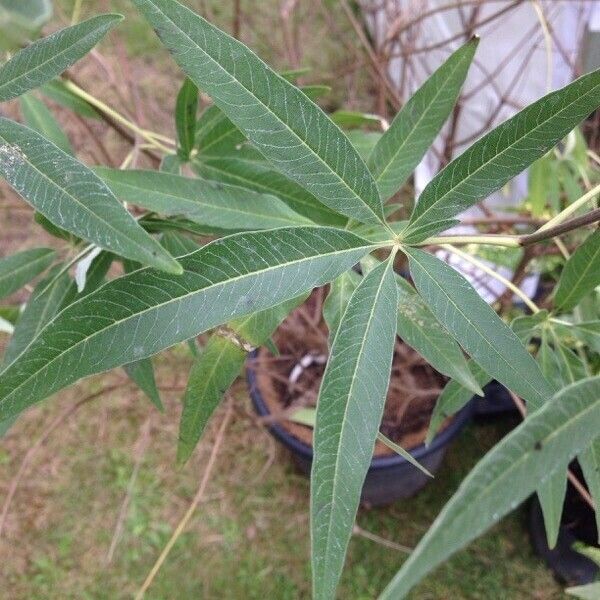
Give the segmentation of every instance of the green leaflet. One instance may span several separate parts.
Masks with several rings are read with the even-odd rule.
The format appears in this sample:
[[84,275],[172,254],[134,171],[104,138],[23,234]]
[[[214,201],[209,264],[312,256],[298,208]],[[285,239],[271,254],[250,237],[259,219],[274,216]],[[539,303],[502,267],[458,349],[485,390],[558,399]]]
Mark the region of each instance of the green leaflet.
[[273,71],[248,48],[174,0],[135,0],[135,4],[150,23],[178,63],[192,80],[212,97],[215,103],[273,165],[303,186],[325,204],[334,210],[359,221],[374,223],[383,221],[383,208],[376,185],[365,164],[344,134],[304,93]]
[[[428,446],[435,436],[445,419],[455,414],[467,404],[473,397],[473,392],[453,379],[447,383],[437,401],[431,417],[425,442]],[[483,387],[489,383],[492,378],[476,363],[471,360],[468,364],[473,377],[479,386]]]
[[188,78],[186,78],[177,96],[175,114],[176,127],[179,144],[179,156],[184,161],[189,159],[190,153],[194,146],[196,130],[196,117],[198,105],[198,87]]
[[540,406],[552,396],[553,390],[542,374],[537,364],[515,334],[457,271],[432,255],[415,248],[403,248],[409,258],[410,270],[417,289],[434,315],[475,361],[491,376],[526,400],[531,410]]
[[314,439],[314,455],[311,477],[311,529],[313,584],[313,597],[317,600],[333,599],[342,570],[347,548],[359,503],[363,483],[371,461],[384,406],[391,368],[396,326],[395,309],[397,302],[397,290],[391,260],[373,269],[360,283],[353,294],[344,313],[335,336],[319,393]]
[[95,119],[99,119],[100,115],[91,105],[68,89],[60,79],[55,79],[46,83],[40,87],[40,91],[49,99],[81,116]]
[[[445,419],[457,412],[470,401],[473,396],[472,391],[465,387],[455,380],[451,380],[447,384],[438,399],[431,418],[426,440],[426,444],[430,443]],[[511,324],[511,328],[523,344],[527,345],[531,337],[540,323],[548,318],[548,311],[542,310],[534,315],[521,316],[514,319]],[[480,387],[487,385],[492,379],[475,361],[471,360],[467,364],[475,380]]]
[[593,290],[596,286],[600,285],[600,230],[596,230],[581,245],[569,259],[565,265],[555,292],[554,301],[556,307],[562,310],[567,311],[575,307],[581,298]]
[[266,163],[242,159],[233,156],[207,159],[196,159],[192,162],[195,171],[202,177],[206,179],[219,181],[255,191],[260,193],[273,195],[281,199],[293,210],[319,224],[324,225],[344,226],[347,219],[324,206],[311,194],[295,182],[269,167]]
[[161,400],[160,395],[155,378],[153,365],[150,358],[146,358],[126,365],[125,364],[124,369],[127,374],[152,402],[159,411],[164,412],[164,407]]
[[37,249],[26,250],[10,256],[0,259],[0,298],[8,296],[22,287],[48,268],[53,261],[56,255],[55,251],[49,248],[35,248]]
[[217,240],[182,258],[183,275],[175,276],[152,269],[142,269],[112,281],[66,308],[44,328],[23,354],[0,374],[0,419],[7,418],[83,377],[145,358],[229,320],[274,306],[333,279],[349,268],[374,247],[350,232],[320,227],[294,227],[268,231],[237,234]]
[[76,288],[67,271],[59,275],[63,265],[57,265],[36,287],[32,293],[23,312],[16,323],[15,330],[4,355],[4,362],[8,364],[14,360],[37,334],[76,294]]
[[160,244],[172,255],[178,257],[185,255],[198,250],[201,246],[189,238],[179,233],[173,231],[169,231],[161,236]]
[[157,242],[146,233],[116,199],[99,178],[88,168],[31,129],[0,117],[0,173],[17,192],[55,225],[117,254],[174,273],[181,272],[180,266]]
[[[164,408],[156,382],[152,360],[148,357],[128,364],[123,367],[126,374],[140,389],[150,400],[160,412],[164,412]],[[130,273],[140,268],[139,264],[132,261],[124,260],[123,263],[124,270],[126,274]],[[161,245],[167,250],[167,246],[161,239]]]
[[38,99],[31,93],[27,93],[20,97],[20,105],[25,123],[31,128],[37,131],[69,155],[75,155],[68,138],[59,125],[50,111],[43,102]]
[[310,221],[296,213],[283,202],[274,196],[261,194],[223,183],[179,176],[157,171],[122,170],[99,167],[94,170],[105,182],[115,195],[126,201],[168,216],[179,215],[198,223],[223,229],[246,230],[268,229],[292,225],[309,225]]
[[114,14],[107,14],[94,17],[77,25],[63,29],[45,38],[40,39],[18,52],[5,64],[0,69],[0,102],[6,101],[16,97],[49,81],[61,73],[88,53],[106,34],[115,25],[122,20],[123,16]]
[[396,116],[377,144],[369,157],[368,164],[377,183],[382,198],[387,199],[397,192],[422,159],[453,109],[458,97],[479,42],[479,38],[473,38],[450,56],[426,81],[407,102]]
[[180,423],[179,438],[177,452],[177,461],[180,465],[188,460],[200,439],[209,419],[220,402],[223,395],[240,373],[246,358],[246,352],[231,340],[216,333],[209,340],[199,356],[194,363],[191,370],[183,401],[184,405]]
[[427,305],[413,287],[403,278],[398,275],[397,280],[399,298],[397,318],[397,331],[400,338],[425,358],[435,369],[462,384],[473,394],[483,395],[480,385],[469,369],[464,353],[458,345],[429,309]]
[[[537,489],[538,498],[541,506],[548,545],[551,549],[555,547],[558,537],[567,485],[566,469],[560,469],[548,476],[545,481],[541,483]],[[546,331],[544,329],[537,357],[542,373],[552,384],[555,390],[559,390],[562,386],[558,357],[549,345],[546,339]]]
[[0,0],[0,51],[16,51],[38,33],[40,29],[52,16],[52,5],[51,0]]
[[340,127],[352,129],[353,128],[360,128],[366,126],[373,126],[380,127],[382,119],[378,115],[342,109],[338,109],[330,115],[331,119]]
[[529,192],[528,198],[531,205],[531,211],[533,216],[539,216],[543,215],[549,202],[549,189],[550,185],[556,182],[556,177],[553,171],[553,162],[550,155],[545,155],[532,164],[528,174]]
[[439,564],[486,530],[525,499],[553,473],[563,468],[597,436],[600,426],[600,376],[583,380],[566,387],[503,439],[477,464],[439,515],[434,523],[380,597],[383,600],[397,600],[406,596],[410,589]]
[[[405,233],[406,243],[419,242],[448,226],[445,222],[498,189],[544,154],[571,131],[577,124],[597,108],[600,103],[600,69],[582,77],[563,88],[549,94],[526,108],[486,135],[443,169],[425,188],[416,205]],[[439,224],[431,230],[432,223]]]
[[195,147],[200,157],[234,157],[264,162],[264,158],[248,141],[244,135],[224,113],[214,104],[204,110],[197,122],[196,129]]
[[163,157],[159,166],[159,171],[165,173],[169,173],[175,175],[181,175],[182,160],[178,155],[174,154],[170,154]]
[[323,306],[323,317],[329,329],[329,341],[333,341],[343,314],[346,309],[349,300],[361,280],[360,275],[354,271],[348,271],[341,275],[331,283],[329,292]]
[[587,343],[595,352],[600,353],[600,320],[588,321],[574,324],[573,326],[569,328],[575,336]]
[[360,155],[366,162],[373,151],[373,150],[381,138],[383,134],[379,132],[356,130],[347,132],[347,136]]

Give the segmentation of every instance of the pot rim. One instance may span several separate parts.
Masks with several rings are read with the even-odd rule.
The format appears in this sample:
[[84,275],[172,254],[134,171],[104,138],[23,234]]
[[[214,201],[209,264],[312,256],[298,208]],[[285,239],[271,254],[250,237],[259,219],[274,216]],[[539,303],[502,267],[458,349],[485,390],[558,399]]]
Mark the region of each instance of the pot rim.
[[[428,455],[433,454],[450,443],[471,419],[474,411],[474,404],[471,399],[464,407],[457,412],[448,427],[434,437],[430,445],[423,443],[407,451],[417,460]],[[249,364],[258,354],[258,350],[255,350],[248,355],[246,366],[246,379],[249,386],[249,392],[254,407],[259,416],[267,416],[271,414],[264,400],[258,385],[256,370]],[[313,447],[300,440],[289,432],[279,423],[274,422],[267,425],[268,429],[277,439],[297,453],[308,459],[312,460],[313,454]],[[369,470],[381,469],[404,464],[410,464],[406,459],[395,453],[388,456],[373,457]]]

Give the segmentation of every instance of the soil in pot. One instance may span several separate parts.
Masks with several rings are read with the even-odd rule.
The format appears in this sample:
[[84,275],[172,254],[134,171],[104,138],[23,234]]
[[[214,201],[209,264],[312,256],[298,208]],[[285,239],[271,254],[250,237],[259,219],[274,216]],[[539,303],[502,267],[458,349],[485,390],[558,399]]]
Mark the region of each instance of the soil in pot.
[[[314,291],[307,301],[286,319],[275,334],[274,341],[280,354],[276,357],[268,349],[261,349],[251,365],[255,372],[257,385],[271,415],[266,420],[277,421],[287,432],[308,445],[312,445],[312,428],[289,421],[287,417],[299,408],[315,406],[328,352],[328,330],[322,316],[322,307],[326,294],[326,287]],[[424,442],[431,414],[440,393],[447,379],[436,371],[417,353],[397,339],[394,356],[391,380],[380,430],[388,438],[407,449],[415,448]],[[394,451],[378,441],[373,455],[377,457],[393,455]],[[443,425],[442,430],[449,425],[449,421]]]

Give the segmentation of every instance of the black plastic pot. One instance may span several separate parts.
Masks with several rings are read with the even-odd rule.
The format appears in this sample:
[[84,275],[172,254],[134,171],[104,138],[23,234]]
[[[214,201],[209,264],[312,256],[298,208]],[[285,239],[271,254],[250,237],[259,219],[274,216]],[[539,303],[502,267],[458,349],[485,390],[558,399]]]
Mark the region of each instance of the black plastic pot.
[[588,546],[598,546],[597,530],[593,511],[569,482],[557,544],[555,548],[550,549],[547,543],[542,511],[536,495],[532,498],[529,510],[529,527],[532,544],[537,554],[542,557],[555,576],[561,583],[569,585],[583,585],[595,581],[600,573],[600,569],[594,562],[572,548],[577,541]]
[[473,401],[476,416],[485,418],[508,413],[512,413],[519,412],[507,389],[497,381],[494,380],[483,387],[484,395],[483,397],[476,396]]
[[[412,496],[424,487],[431,479],[399,455],[374,457],[366,477],[361,498],[362,504],[370,506],[382,506],[390,504],[399,499]],[[449,444],[471,419],[473,412],[473,403],[469,402],[442,432],[435,437],[429,446],[421,445],[410,450],[411,454],[426,468],[432,473],[436,472],[440,466]],[[268,427],[272,435],[290,451],[296,464],[304,474],[310,475],[314,448],[294,436],[278,423],[271,423]],[[270,412],[259,389],[254,369],[248,364],[246,372],[251,398],[255,409],[259,416],[268,416]],[[256,353],[249,356],[250,361],[255,357]]]

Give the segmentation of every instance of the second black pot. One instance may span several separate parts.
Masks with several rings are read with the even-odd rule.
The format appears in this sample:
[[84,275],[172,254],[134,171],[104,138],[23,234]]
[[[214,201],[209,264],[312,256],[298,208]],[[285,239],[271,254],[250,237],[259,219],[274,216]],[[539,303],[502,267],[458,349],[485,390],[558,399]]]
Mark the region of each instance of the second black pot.
[[[399,455],[392,455],[373,458],[363,486],[361,500],[364,505],[373,506],[382,506],[390,504],[399,499],[412,496],[425,486],[431,479]],[[447,427],[433,439],[429,446],[422,445],[409,450],[413,457],[433,474],[440,466],[449,444],[471,419],[473,411],[473,403],[469,402],[462,410],[458,412]],[[271,423],[268,427],[272,435],[291,451],[294,461],[305,475],[310,475],[314,448],[294,436],[279,423]],[[259,388],[255,370],[249,365],[246,371],[252,402],[259,416],[267,416],[271,414]],[[250,362],[257,355],[253,353],[249,358]]]

